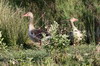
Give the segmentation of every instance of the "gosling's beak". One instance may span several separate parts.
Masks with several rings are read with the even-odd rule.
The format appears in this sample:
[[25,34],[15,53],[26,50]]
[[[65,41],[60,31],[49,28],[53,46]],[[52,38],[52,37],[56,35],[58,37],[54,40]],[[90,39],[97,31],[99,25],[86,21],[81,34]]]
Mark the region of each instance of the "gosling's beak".
[[28,14],[24,14],[23,17],[26,16],[28,16]]
[[23,17],[27,16],[29,15],[25,14],[23,15],[21,16]]
[[77,21],[78,21],[78,19],[74,20]]

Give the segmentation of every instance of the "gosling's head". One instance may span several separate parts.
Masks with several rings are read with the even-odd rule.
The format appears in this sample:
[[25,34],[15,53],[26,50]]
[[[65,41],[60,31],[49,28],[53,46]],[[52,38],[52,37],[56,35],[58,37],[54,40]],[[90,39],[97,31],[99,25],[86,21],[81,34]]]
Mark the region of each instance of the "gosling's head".
[[71,22],[75,22],[79,20],[75,18],[71,18],[70,20]]
[[24,16],[33,18],[33,13],[31,12],[29,12],[23,15]]

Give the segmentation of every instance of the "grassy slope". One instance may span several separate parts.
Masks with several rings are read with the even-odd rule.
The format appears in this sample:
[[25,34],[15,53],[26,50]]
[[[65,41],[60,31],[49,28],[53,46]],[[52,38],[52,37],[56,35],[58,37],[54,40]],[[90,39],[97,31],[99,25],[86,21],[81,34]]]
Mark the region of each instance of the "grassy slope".
[[66,52],[63,53],[63,52],[56,51],[56,50],[52,52],[52,50],[50,54],[48,52],[47,53],[45,49],[33,50],[35,49],[30,49],[24,50],[26,49],[21,49],[13,50],[15,49],[1,50],[0,53],[0,62],[1,60],[0,64],[2,65],[4,63],[10,65],[8,64],[13,65],[17,65],[15,64],[23,66],[26,65],[31,66],[29,65],[34,65],[39,66],[43,65],[48,66],[63,65],[67,66],[65,65],[69,66],[70,64],[71,66],[75,65],[75,66],[79,65],[83,66],[81,65],[85,65],[87,66],[87,65],[91,66],[95,65],[99,66],[100,65],[99,61],[100,61],[99,57],[100,59],[100,50],[98,53],[96,47],[97,46],[91,45],[82,45],[78,46],[74,47],[76,46],[70,46],[68,47]]

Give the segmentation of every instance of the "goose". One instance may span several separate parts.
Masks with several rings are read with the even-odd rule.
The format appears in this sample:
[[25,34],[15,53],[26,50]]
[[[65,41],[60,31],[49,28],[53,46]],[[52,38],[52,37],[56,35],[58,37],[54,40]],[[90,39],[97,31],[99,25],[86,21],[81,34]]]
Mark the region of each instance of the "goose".
[[[36,29],[34,25],[34,17],[32,12],[29,12],[23,15],[25,17],[29,17],[29,25],[28,34],[30,38],[33,42],[37,42],[40,43],[40,47],[42,43],[43,42],[41,42],[44,37],[47,41],[51,36],[52,35],[48,32],[42,29]],[[44,36],[45,34],[45,38]]]
[[77,29],[77,27],[75,27],[74,22],[78,21],[79,20],[75,18],[71,18],[70,20],[72,28],[72,32],[70,32],[70,37],[72,44],[76,45],[74,44],[78,43],[77,44],[82,40],[83,36],[83,35],[80,30]]

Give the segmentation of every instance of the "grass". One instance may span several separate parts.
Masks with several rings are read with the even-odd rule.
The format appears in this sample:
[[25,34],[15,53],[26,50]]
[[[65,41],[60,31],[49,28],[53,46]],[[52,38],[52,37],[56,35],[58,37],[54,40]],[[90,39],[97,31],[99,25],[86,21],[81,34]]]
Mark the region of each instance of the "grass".
[[[96,27],[95,22],[97,22],[98,21],[100,16],[99,17],[100,8],[98,0],[93,1],[89,0],[88,1],[84,0],[59,0],[51,1],[53,0],[48,1],[44,0],[38,1],[28,1],[27,3],[27,0],[21,2],[22,4],[17,3],[21,1],[14,0],[9,1],[7,0],[0,0],[0,66],[42,66],[100,66],[100,51],[98,50],[100,47],[94,44],[95,40],[95,31]],[[51,25],[50,29],[50,33],[51,33],[53,37],[52,38],[50,41],[49,45],[45,45],[45,41],[41,49],[40,49],[37,47],[32,45],[28,46],[28,45],[32,43],[29,41],[27,33],[28,33],[28,21],[25,17],[25,20],[22,16],[25,12],[26,11],[31,11],[34,13],[36,22],[36,27],[44,27],[50,25]],[[86,42],[77,46],[69,46],[68,34],[69,31],[71,31],[71,27],[69,23],[70,22],[65,20],[70,18],[73,17],[79,18],[79,21],[81,21],[74,24],[81,30],[85,30],[87,35],[89,38],[91,45],[85,44]],[[41,18],[40,17],[44,12],[45,14],[45,16]],[[22,7],[27,6],[24,8]],[[27,49],[26,44],[28,47]],[[32,2],[31,3],[31,4],[28,3]],[[29,43],[29,44],[27,43],[28,41]],[[41,6],[42,4],[42,8]]]
[[24,50],[26,49],[21,49],[17,50],[9,49],[6,51],[0,51],[0,61],[1,65],[3,63],[10,65],[8,64],[17,65],[23,66],[26,65],[24,66],[28,65],[28,66],[32,65],[37,66],[41,66],[46,65],[44,66],[49,66],[56,65],[54,66],[64,65],[62,66],[66,65],[64,66],[68,65],[67,66],[71,65],[71,66],[75,65],[75,66],[79,65],[84,66],[84,65],[88,66],[87,65],[91,66],[95,65],[98,66],[100,65],[99,60],[100,62],[99,57],[100,59],[100,53],[97,53],[96,50],[96,46],[94,45],[82,45],[78,46],[75,46],[77,47],[71,46],[70,45],[67,49],[67,51],[63,53],[64,52],[60,52],[56,50],[54,51],[50,54],[48,52],[47,53],[45,49],[38,50],[28,49]]

